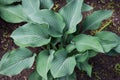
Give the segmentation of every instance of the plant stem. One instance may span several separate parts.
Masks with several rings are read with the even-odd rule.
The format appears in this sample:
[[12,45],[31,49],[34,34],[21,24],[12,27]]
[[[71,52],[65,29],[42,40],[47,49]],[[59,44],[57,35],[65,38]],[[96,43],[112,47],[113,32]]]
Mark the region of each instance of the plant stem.
[[64,47],[65,47],[67,40],[68,34],[64,33],[64,34],[61,39],[61,46]]
[[68,37],[68,34],[65,34],[64,39],[64,43],[65,45]]
[[109,26],[112,21],[111,19],[110,21],[106,23],[103,27],[98,30],[97,32],[100,32],[108,26]]
[[56,46],[51,44],[52,48],[55,50],[57,50],[57,47]]
[[50,44],[48,44],[47,47],[48,50],[50,50]]

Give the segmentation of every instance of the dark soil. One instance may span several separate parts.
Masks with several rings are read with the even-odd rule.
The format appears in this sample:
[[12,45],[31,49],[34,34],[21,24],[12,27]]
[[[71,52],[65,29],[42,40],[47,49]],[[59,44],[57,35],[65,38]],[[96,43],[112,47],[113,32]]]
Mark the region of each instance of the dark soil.
[[[77,80],[120,80],[120,55],[116,56],[112,57],[114,56],[103,55],[105,54],[100,54],[95,57],[89,60],[91,61],[89,61],[93,66],[93,71],[92,76],[90,79],[85,72],[82,72],[78,70],[76,70],[77,76]],[[110,9],[114,10],[114,13],[112,18],[110,19],[112,19],[112,23],[107,27],[107,30],[114,32],[120,36],[120,0],[85,0],[86,3],[89,4],[94,7],[94,8],[93,12],[94,10],[105,9]],[[19,26],[23,24],[24,23],[18,24],[13,24],[7,23],[1,19],[0,20],[0,59],[3,55],[3,54],[17,47],[13,42],[13,41],[10,37],[10,35],[12,32],[13,31]],[[31,72],[33,71],[34,67],[32,67],[32,68],[28,70],[28,69],[21,72],[21,74],[14,76],[10,78],[11,77],[5,77],[7,76],[0,75],[0,80],[27,80],[28,77]],[[60,3],[59,7],[60,6],[61,6],[65,5],[65,1],[63,0],[54,0],[56,4],[58,4]],[[33,51],[38,52],[40,51],[36,49],[32,49]],[[104,21],[103,26],[105,23]]]

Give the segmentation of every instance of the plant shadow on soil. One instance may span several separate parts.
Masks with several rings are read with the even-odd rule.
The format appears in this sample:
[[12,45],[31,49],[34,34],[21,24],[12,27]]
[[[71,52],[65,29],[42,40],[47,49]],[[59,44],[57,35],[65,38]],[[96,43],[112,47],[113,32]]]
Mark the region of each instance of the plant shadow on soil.
[[[110,56],[102,54],[100,54],[95,57],[89,60],[90,64],[91,63],[93,67],[92,77],[90,79],[85,72],[81,71],[80,72],[77,68],[76,70],[77,76],[77,80],[120,80],[120,55],[114,56]],[[94,10],[92,11],[102,9],[107,9],[114,10],[114,13],[112,18],[112,22],[109,26],[108,28],[107,26],[107,30],[114,32],[118,35],[120,36],[120,14],[119,16],[120,12],[120,0],[85,0],[86,3],[89,4],[94,7]],[[19,26],[25,23],[15,24],[13,24],[7,23],[1,19],[0,20],[0,58],[2,57],[4,53],[11,50],[12,49],[16,48],[16,46],[13,42],[13,41],[10,37],[10,35],[12,32],[13,31]],[[28,69],[23,71],[18,75],[14,76],[10,78],[11,77],[8,77],[0,75],[0,80],[27,80],[28,77],[30,73],[34,70],[34,66],[30,69]],[[66,5],[65,4],[64,0],[56,0],[56,4],[58,4],[59,2],[60,6]],[[35,49],[31,49],[35,52],[39,52],[39,50]]]

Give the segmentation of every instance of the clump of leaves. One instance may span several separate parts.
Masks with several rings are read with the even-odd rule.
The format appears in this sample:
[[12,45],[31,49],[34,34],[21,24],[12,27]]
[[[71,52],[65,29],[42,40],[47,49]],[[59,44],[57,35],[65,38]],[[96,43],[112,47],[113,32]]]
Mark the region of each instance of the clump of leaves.
[[[5,5],[0,6],[0,14],[1,18],[8,22],[15,23],[25,22],[27,23],[22,26],[21,26],[14,31],[11,35],[11,36],[14,40],[15,44],[21,47],[10,52],[7,52],[2,58],[0,62],[0,74],[11,76],[19,74],[23,69],[30,68],[33,64],[35,60],[36,64],[36,68],[34,72],[30,75],[29,80],[76,80],[76,75],[74,71],[75,67],[79,68],[78,69],[86,71],[89,76],[91,76],[92,68],[92,66],[87,62],[90,58],[95,56],[99,53],[103,53],[109,55],[114,55],[120,53],[120,37],[113,33],[108,31],[104,31],[98,32],[95,35],[85,34],[87,30],[95,30],[99,28],[103,20],[107,19],[112,16],[113,11],[109,10],[99,10],[94,12],[88,16],[84,19],[82,13],[90,10],[94,8],[84,3],[83,0],[67,0],[67,4],[61,8],[58,12],[52,10],[53,5],[54,5],[52,0],[19,0],[21,2],[16,5],[11,4],[17,1],[17,0],[0,0],[0,3],[4,2]],[[46,47],[38,54],[36,54],[32,52],[27,48],[30,47],[42,47],[40,46]],[[81,22],[81,26],[77,24]],[[82,31],[80,31],[80,27],[82,27]]]

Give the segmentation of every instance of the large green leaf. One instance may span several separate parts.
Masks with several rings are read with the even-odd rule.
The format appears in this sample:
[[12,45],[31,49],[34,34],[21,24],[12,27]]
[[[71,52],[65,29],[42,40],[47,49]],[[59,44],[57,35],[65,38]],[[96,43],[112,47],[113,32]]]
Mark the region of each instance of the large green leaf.
[[[33,71],[35,72],[31,73],[28,79],[29,80],[47,80],[43,78],[37,73],[39,72],[35,71]],[[48,74],[48,80],[53,80],[53,77],[52,76]]]
[[84,62],[90,58],[91,58],[97,55],[99,53],[92,51],[85,51],[87,52],[77,54],[76,57],[76,61],[79,62]]
[[[93,7],[85,3],[83,3],[82,8],[82,12],[84,12],[89,11],[93,9]],[[68,4],[72,1],[74,0],[66,0]]]
[[54,59],[52,63],[51,69],[50,70],[54,78],[57,78],[70,75],[72,74],[76,64],[75,57],[74,56],[72,57],[67,57],[67,53],[65,49],[62,49],[58,50],[55,54]]
[[58,14],[58,13],[51,11],[53,10],[44,9],[34,14],[30,17],[32,21],[36,23],[43,24],[44,23],[49,25],[49,34],[54,37],[61,37],[63,32],[63,30],[65,26],[65,24],[61,16],[61,15]]
[[103,31],[96,34],[96,35],[100,40],[101,45],[102,45],[105,52],[108,52],[112,49],[116,47],[119,43],[119,37],[114,33],[107,31]]
[[76,31],[76,26],[82,19],[81,9],[83,2],[83,0],[74,0],[70,2],[66,5],[67,6],[62,7],[59,12],[63,17],[66,23],[66,27],[67,31],[68,34],[72,33]]
[[13,32],[11,36],[14,40],[14,41],[18,46],[25,47],[40,47],[40,46],[48,44],[50,41],[50,37],[49,39],[48,32],[47,33],[48,26],[47,25],[33,24],[29,23],[25,25],[23,25],[23,26],[18,28]]
[[67,76],[57,79],[54,80],[78,80],[76,78],[76,74],[74,72],[72,75]]
[[120,38],[119,36],[118,41],[119,45],[115,48],[115,51],[118,53],[120,53]]
[[0,74],[7,75],[7,76],[11,76],[19,74],[23,69],[29,68],[33,65],[35,56],[35,54],[33,55],[31,51],[25,48],[21,48],[14,50],[5,54],[2,58],[0,62]]
[[22,0],[22,3],[23,9],[27,16],[31,16],[29,15],[36,13],[39,9],[40,5],[40,1],[38,0]]
[[118,37],[115,33],[108,31],[103,31],[96,33],[95,37],[96,36],[98,37],[102,40],[106,40],[116,42],[118,42],[118,45],[120,43],[119,40],[120,40],[119,35]]
[[82,8],[82,12],[84,12],[89,11],[93,9],[93,7],[87,4],[83,3]]
[[93,12],[91,15],[87,16],[83,22],[82,27],[83,25],[83,32],[87,31],[88,30],[95,30],[99,28],[103,20],[107,19],[112,16],[112,13],[114,13],[110,10],[100,10]]
[[70,44],[66,46],[66,50],[70,53],[71,52],[75,49],[75,45],[71,43],[72,44]]
[[1,6],[0,9],[0,17],[6,21],[8,22],[15,23],[25,22],[26,21],[26,17],[25,17],[23,12],[22,7],[21,5],[18,5],[14,6]]
[[72,1],[74,0],[66,0],[67,4],[68,3]]
[[107,41],[101,40],[100,42],[103,48],[105,53],[109,52],[111,49],[115,48],[118,44],[119,43]]
[[88,61],[84,61],[86,62],[78,63],[77,66],[80,70],[86,71],[89,76],[91,77],[92,71],[92,67],[89,63],[88,65]]
[[50,52],[47,50],[43,50],[45,51],[40,52],[37,59],[37,66],[36,64],[37,68],[37,71],[41,77],[42,77],[47,80],[47,74],[51,67],[51,65],[53,58],[54,51],[50,51]]
[[40,0],[40,7],[46,9],[51,9],[54,5],[53,0]]
[[119,55],[120,53],[118,52],[114,49],[111,50],[107,53],[105,53],[106,55],[113,56]]
[[0,4],[11,4],[15,2],[20,2],[22,0],[0,0]]
[[30,75],[28,79],[29,80],[43,80],[41,76],[36,72],[38,71],[35,71],[31,74]]
[[93,50],[99,52],[104,52],[102,47],[100,43],[99,44],[99,39],[96,37],[91,36],[89,35],[81,34],[73,38],[72,42],[74,43],[76,47],[79,52],[83,52],[89,50]]
[[120,53],[120,45],[118,45],[115,49],[116,52]]
[[87,50],[85,53],[80,53],[76,55],[76,61],[79,62],[83,62],[87,60],[89,56],[89,54]]
[[99,53],[94,51],[89,51],[89,58],[95,57],[95,56]]

